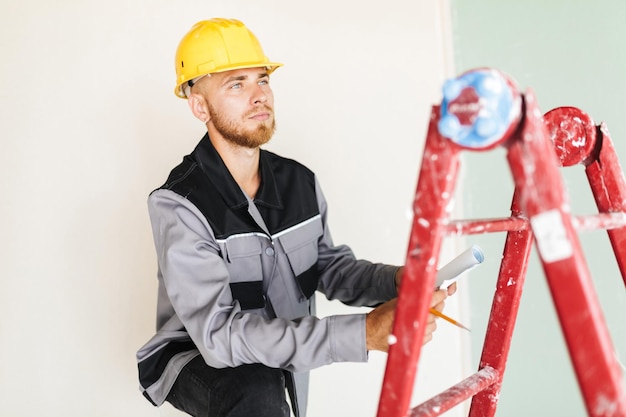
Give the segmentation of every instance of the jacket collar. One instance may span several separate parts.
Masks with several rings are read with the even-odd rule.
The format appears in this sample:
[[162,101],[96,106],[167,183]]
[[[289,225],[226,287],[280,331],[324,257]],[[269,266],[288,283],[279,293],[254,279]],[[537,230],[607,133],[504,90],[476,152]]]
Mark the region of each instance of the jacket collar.
[[[203,172],[216,187],[226,203],[233,209],[244,207],[248,205],[247,199],[244,193],[234,179],[217,151],[206,133],[191,155]],[[260,149],[260,158],[261,183],[254,202],[258,204],[273,208],[281,209],[283,206],[278,191],[274,175],[273,168],[269,152]]]

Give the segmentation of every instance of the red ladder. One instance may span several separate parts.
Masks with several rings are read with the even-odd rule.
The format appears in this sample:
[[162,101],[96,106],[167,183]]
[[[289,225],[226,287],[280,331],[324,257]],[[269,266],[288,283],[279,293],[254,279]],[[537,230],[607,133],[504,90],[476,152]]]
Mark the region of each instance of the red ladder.
[[[514,82],[502,73],[488,68],[480,68],[465,73],[445,84],[442,104],[433,106],[414,201],[414,217],[407,253],[405,272],[399,294],[396,314],[377,417],[437,416],[472,397],[469,417],[489,417],[495,414],[533,240],[534,239],[589,417],[626,417],[626,395],[621,372],[575,229],[607,229],[622,276],[626,285],[626,183],[606,126],[598,126],[582,111],[569,107],[558,108],[541,117],[532,90],[520,95]],[[411,410],[409,408],[425,327],[442,239],[449,235],[507,232],[503,255],[478,372]],[[510,218],[451,221],[449,209],[459,168],[459,153],[463,150],[488,150],[503,145],[515,184]],[[576,217],[570,214],[559,166],[568,166],[583,163],[599,211],[597,215]]]

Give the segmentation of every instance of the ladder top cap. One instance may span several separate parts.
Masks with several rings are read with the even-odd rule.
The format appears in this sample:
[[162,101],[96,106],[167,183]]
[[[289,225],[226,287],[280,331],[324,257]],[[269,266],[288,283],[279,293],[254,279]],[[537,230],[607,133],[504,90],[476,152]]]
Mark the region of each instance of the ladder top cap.
[[505,141],[519,121],[521,113],[521,97],[514,82],[500,71],[488,68],[480,68],[463,73],[459,77],[447,80],[443,86],[443,98],[438,126],[440,134],[462,147],[468,149],[483,150],[494,147]]

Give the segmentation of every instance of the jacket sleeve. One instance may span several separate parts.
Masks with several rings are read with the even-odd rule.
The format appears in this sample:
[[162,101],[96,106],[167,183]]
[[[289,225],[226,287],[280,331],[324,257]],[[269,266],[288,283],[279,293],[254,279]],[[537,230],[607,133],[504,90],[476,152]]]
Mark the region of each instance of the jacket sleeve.
[[319,241],[318,271],[320,276],[318,290],[325,294],[328,299],[336,299],[348,305],[355,306],[375,306],[397,297],[397,291],[395,283],[395,274],[400,267],[356,259],[351,249],[345,245],[334,246],[327,222],[327,203],[320,186],[316,178],[316,193],[324,229],[323,234]]
[[208,364],[215,368],[232,367],[250,363],[261,363],[267,366],[301,372],[332,363],[345,361],[362,362],[368,360],[365,345],[365,316],[361,314],[334,316],[319,318],[308,316],[297,320],[273,319],[252,313],[243,312],[230,291],[228,270],[219,254],[219,247],[205,218],[194,205],[184,198],[169,190],[157,190],[150,195],[148,203],[159,267],[159,278],[171,307],[165,308],[165,314],[176,315]]

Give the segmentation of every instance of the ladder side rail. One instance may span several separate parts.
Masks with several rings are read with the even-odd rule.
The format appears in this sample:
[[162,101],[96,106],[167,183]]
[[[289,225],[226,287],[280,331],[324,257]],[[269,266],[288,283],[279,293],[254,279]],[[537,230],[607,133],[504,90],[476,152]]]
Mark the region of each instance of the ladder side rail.
[[[626,181],[622,170],[606,124],[596,125],[590,116],[582,110],[575,107],[563,106],[551,110],[543,116],[543,120],[550,134],[558,158],[562,166],[583,165],[599,213],[597,222],[589,221],[589,225],[596,229],[604,228],[608,230],[608,234],[623,280],[626,285],[626,227],[624,227],[626,215]],[[621,217],[621,224],[605,226],[600,220],[600,216],[612,216],[617,220]]]
[[[506,238],[494,296],[481,356],[479,370],[487,367],[495,369],[498,376],[497,381],[473,397],[469,413],[469,417],[493,417],[495,414],[505,370],[521,298],[533,241],[531,229],[516,231],[509,231]],[[522,213],[519,207],[519,193],[517,189],[514,194],[511,211],[513,217],[521,217]]]
[[525,96],[525,120],[520,141],[515,141],[510,145],[507,157],[516,185],[520,192],[520,201],[523,211],[529,216],[539,255],[582,394],[584,398],[588,414],[593,417],[616,417],[626,415],[626,400],[620,369],[614,354],[612,344],[579,243],[565,199],[564,186],[559,171],[559,165],[546,127],[539,118],[540,113],[536,105],[534,95],[529,91]]
[[[626,181],[607,127],[603,122],[597,128],[598,143],[600,148],[597,158],[586,166],[585,171],[599,211],[606,213],[613,212],[626,213]],[[626,285],[626,227],[607,230],[608,235],[625,285]]]
[[411,399],[434,285],[438,258],[450,205],[459,167],[458,147],[440,135],[437,128],[439,106],[433,106],[420,169],[413,206],[414,215],[407,252],[405,269],[400,288],[384,377],[377,415],[379,417],[404,417],[408,410]]

